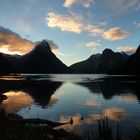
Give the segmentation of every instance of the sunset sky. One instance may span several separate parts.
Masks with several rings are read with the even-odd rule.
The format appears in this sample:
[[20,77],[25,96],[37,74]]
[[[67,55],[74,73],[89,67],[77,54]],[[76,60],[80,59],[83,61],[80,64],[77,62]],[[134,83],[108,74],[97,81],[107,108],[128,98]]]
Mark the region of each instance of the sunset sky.
[[69,65],[76,62],[83,60],[87,58],[91,55],[96,53],[100,53],[106,48],[110,48],[115,51],[134,52],[138,46],[140,42],[140,0],[0,0],[0,51],[7,52],[12,54],[16,53],[23,54],[31,50],[36,42],[45,39],[47,39],[50,44],[54,52],[65,64]]

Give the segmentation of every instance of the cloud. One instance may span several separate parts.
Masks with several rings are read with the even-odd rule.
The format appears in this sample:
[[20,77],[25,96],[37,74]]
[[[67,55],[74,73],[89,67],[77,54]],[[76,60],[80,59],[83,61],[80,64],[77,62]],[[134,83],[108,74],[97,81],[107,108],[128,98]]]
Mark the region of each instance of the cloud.
[[51,40],[46,39],[46,40],[50,46],[52,51],[55,53],[59,50],[59,46],[55,43],[53,42],[55,41]]
[[[85,27],[85,31],[86,30],[89,32],[91,36],[95,36],[102,35],[104,32],[104,30],[98,27],[98,25],[96,25],[96,26],[91,24],[87,24]],[[100,26],[100,23],[99,24]]]
[[65,0],[65,3],[62,5],[67,8],[68,8],[74,5],[75,4],[79,6],[86,7],[87,8],[91,7],[94,3],[94,1],[92,0]]
[[95,42],[97,41],[94,41],[86,43],[86,47],[90,48],[91,49],[93,50],[91,51],[96,51],[97,47],[101,46],[100,41]]
[[86,45],[86,47],[95,47],[95,48],[99,46],[100,46],[102,45],[98,42],[92,41],[94,42],[88,42]]
[[104,32],[103,37],[107,40],[116,41],[114,40],[119,40],[125,38],[129,36],[129,33],[123,30],[119,27],[114,27],[116,28],[112,28]]
[[122,39],[130,35],[129,34],[129,33],[123,30],[119,27],[111,28],[107,30],[102,29],[100,26],[103,26],[107,23],[103,22],[100,22],[95,25],[87,22],[84,22],[83,17],[84,16],[78,15],[74,15],[60,14],[52,12],[50,12],[45,18],[47,26],[51,28],[57,28],[61,30],[62,31],[66,31],[75,33],[79,34],[85,31],[86,33],[87,31],[90,36],[100,36],[105,39],[108,40],[113,41]]
[[29,51],[33,48],[34,44],[32,41],[26,39],[20,38],[22,37],[18,34],[6,28],[0,26],[0,48],[5,48],[10,52],[21,52],[19,53],[23,54]]
[[[24,54],[32,50],[36,44],[38,42],[33,42],[29,40],[23,38],[18,34],[8,29],[1,26],[0,27],[0,51],[4,53],[17,54],[15,53],[20,54]],[[58,45],[51,40],[46,39],[46,40],[49,44],[51,48],[52,51],[54,52],[58,51],[59,47]]]
[[99,22],[98,25],[103,26],[107,25],[109,23],[105,22]]
[[72,57],[74,55],[71,53],[66,53],[59,51],[58,51],[55,53],[59,56],[64,57]]
[[136,50],[137,49],[131,46],[122,46],[124,47],[119,47],[115,50],[119,52],[124,52],[128,54],[132,54],[135,53]]
[[83,30],[83,26],[81,22],[82,17],[80,16],[72,16],[64,14],[64,15],[54,13],[50,12],[49,14],[48,12],[48,16],[44,19],[47,21],[47,25],[52,28],[58,28],[62,31],[68,31],[72,32],[79,33]]
[[128,116],[128,114],[124,109],[118,108],[108,108],[104,110],[104,115],[111,119],[112,120],[118,121]]
[[140,22],[134,21],[133,23],[136,27],[140,27]]
[[119,12],[120,13],[126,11],[130,9],[138,9],[139,7],[138,8],[139,3],[139,0],[106,0],[106,2],[108,6],[109,7],[114,10]]
[[102,34],[104,30],[100,29],[96,24],[96,26],[89,23],[87,23],[83,22],[83,17],[79,15],[73,15],[75,16],[71,15],[62,14],[58,14],[51,12],[50,12],[45,19],[46,21],[46,25],[47,23],[48,27],[53,28],[58,28],[62,31],[67,31],[76,33],[80,33],[84,31],[87,31],[88,32],[93,36],[101,35]]
[[63,6],[67,8],[70,7],[74,4],[76,0],[66,0]]

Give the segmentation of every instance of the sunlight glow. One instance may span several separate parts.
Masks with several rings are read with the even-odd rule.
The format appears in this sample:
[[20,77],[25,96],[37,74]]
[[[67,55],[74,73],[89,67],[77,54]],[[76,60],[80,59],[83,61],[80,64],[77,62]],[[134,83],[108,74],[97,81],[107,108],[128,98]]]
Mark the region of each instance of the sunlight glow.
[[8,45],[2,45],[4,46],[0,48],[0,52],[7,54],[12,54],[10,55],[17,54],[21,55],[24,54],[18,51],[9,51],[8,49]]

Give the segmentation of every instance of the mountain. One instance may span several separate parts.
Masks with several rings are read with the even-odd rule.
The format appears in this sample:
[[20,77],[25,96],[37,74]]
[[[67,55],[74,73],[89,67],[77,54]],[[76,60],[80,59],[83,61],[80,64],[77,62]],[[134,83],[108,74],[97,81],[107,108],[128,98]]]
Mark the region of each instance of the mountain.
[[105,49],[102,54],[98,63],[97,67],[95,71],[95,73],[106,73],[115,74],[119,71],[123,64],[128,58],[129,56],[125,53],[115,52],[110,49]]
[[15,70],[14,69],[7,57],[3,55],[5,54],[1,53],[0,54],[0,74],[6,74],[11,73]]
[[67,73],[68,71],[68,67],[59,60],[51,50],[51,49],[47,41],[43,40],[43,41],[36,45],[32,51],[26,54],[21,57],[20,57],[19,61],[19,65],[18,72],[23,73]]
[[126,74],[131,75],[140,75],[140,44],[139,46],[135,53],[128,58],[128,59],[124,64],[119,72],[121,74],[123,74],[128,75]]
[[85,74],[89,74],[94,73],[94,71],[96,68],[96,66],[100,58],[101,54],[96,54],[91,56],[88,58],[88,59],[74,64],[69,67],[69,68],[72,74],[73,73],[78,73],[81,74],[79,73]]
[[8,60],[14,69],[14,73],[16,73],[18,68],[20,67],[18,67],[19,65],[19,61],[22,56],[20,55],[15,54],[17,55],[15,55],[3,54]]
[[72,65],[70,67],[70,71],[73,73],[88,73],[86,74],[97,73],[99,74],[104,73],[108,73],[115,74],[122,66],[124,62],[128,59],[128,55],[124,53],[114,52],[110,49],[105,49],[102,54],[99,54],[93,55],[86,60]]
[[134,54],[130,56],[125,53],[121,52],[115,52],[110,49],[106,49],[101,53],[103,54],[96,54],[92,55],[87,59],[83,61],[74,64],[69,67],[67,67],[64,63],[59,60],[51,50],[50,46],[46,40],[43,40],[43,41],[37,44],[32,51],[22,56],[18,55],[11,55],[0,53],[0,74],[17,73],[53,73],[51,74],[58,73],[69,73],[90,74],[95,74],[93,73],[102,74],[126,74],[139,75],[140,73],[140,45],[137,50]]

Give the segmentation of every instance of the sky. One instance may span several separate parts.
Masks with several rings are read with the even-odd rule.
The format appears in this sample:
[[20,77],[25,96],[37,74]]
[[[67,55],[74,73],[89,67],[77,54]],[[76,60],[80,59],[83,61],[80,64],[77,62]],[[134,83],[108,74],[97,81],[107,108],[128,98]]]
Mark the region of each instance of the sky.
[[88,58],[91,54],[101,53],[105,48],[109,48],[115,51],[131,53],[135,51],[138,46],[140,42],[140,0],[0,0],[0,51],[6,53],[14,54],[16,53],[20,54],[24,54],[30,51],[38,41],[45,39],[47,40],[56,56],[62,60],[66,65],[70,65],[76,62],[81,61]]

